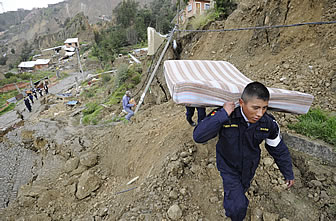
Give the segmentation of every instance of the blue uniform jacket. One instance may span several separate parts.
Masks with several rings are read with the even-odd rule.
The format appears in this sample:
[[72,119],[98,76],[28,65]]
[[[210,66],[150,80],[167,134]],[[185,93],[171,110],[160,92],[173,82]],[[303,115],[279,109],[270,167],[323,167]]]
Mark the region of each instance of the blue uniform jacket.
[[130,104],[129,101],[130,101],[130,97],[129,97],[126,95],[124,95],[122,101],[123,109],[125,109],[126,111],[126,109],[134,106],[134,104]]
[[258,166],[260,159],[261,150],[259,146],[262,141],[266,140],[265,146],[267,150],[274,159],[279,168],[286,180],[293,180],[294,176],[292,168],[292,163],[289,151],[287,147],[280,137],[279,128],[273,116],[265,113],[263,117],[257,122],[248,126],[241,112],[240,107],[237,107],[229,117],[227,113],[223,108],[218,109],[209,114],[204,120],[200,122],[194,130],[193,135],[195,142],[199,143],[203,143],[219,135],[219,139],[216,146],[216,153],[217,167],[219,171],[240,176],[243,186],[248,188]]

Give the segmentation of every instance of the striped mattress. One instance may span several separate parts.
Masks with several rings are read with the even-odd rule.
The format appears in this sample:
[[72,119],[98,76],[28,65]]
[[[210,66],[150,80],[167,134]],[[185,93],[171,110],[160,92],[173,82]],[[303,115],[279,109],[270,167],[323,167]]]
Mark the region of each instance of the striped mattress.
[[[175,103],[191,106],[197,106],[210,107],[223,106],[224,102],[231,101],[237,102],[245,86],[252,81],[241,73],[238,69],[228,62],[222,61],[194,60],[169,60],[164,62],[164,74],[172,98]],[[270,94],[269,109],[276,111],[303,114],[307,113],[313,101],[313,97],[312,95],[299,92],[276,88],[268,88]]]

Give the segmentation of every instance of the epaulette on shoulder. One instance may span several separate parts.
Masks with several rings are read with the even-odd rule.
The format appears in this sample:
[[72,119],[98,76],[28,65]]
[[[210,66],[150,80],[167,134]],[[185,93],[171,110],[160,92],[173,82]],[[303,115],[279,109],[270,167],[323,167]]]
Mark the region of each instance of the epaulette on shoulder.
[[211,111],[207,116],[214,116],[216,112],[220,110],[222,108],[220,107],[218,108],[217,108]]

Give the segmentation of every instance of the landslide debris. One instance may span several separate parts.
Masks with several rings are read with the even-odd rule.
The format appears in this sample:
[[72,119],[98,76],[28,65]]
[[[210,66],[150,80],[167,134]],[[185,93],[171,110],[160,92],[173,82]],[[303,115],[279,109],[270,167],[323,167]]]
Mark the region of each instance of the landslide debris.
[[[163,75],[159,75],[150,95],[154,102],[145,102],[143,109],[133,118],[135,123],[127,124],[121,122],[111,125],[82,126],[78,121],[78,116],[72,116],[80,107],[68,108],[66,104],[55,99],[48,99],[40,115],[28,122],[21,129],[8,132],[0,146],[1,150],[11,151],[16,148],[24,149],[37,158],[28,160],[32,164],[24,167],[31,172],[30,177],[18,191],[17,198],[12,197],[6,208],[0,210],[0,217],[4,220],[188,220],[230,220],[225,217],[222,204],[223,198],[222,182],[215,165],[215,139],[203,145],[194,143],[192,139],[192,129],[185,119],[185,108],[174,104],[171,100],[162,104],[164,95],[160,86],[164,82]],[[315,96],[314,106],[335,111],[335,88],[333,88],[335,76],[335,47],[333,26],[324,27],[320,26],[295,29],[250,32],[246,34],[236,33],[218,33],[198,34],[181,39],[184,44],[181,59],[219,59],[229,61],[250,78],[254,80],[259,80],[271,86],[304,91]],[[263,147],[262,159],[247,195],[250,203],[246,220],[336,220],[336,168],[316,158],[291,150],[296,178],[296,185],[289,190],[285,189],[284,181],[279,170]],[[241,0],[237,10],[224,22],[216,22],[208,28],[246,26],[266,24],[293,23],[303,21],[331,19],[335,18],[336,1],[299,1],[256,1]],[[287,122],[295,121],[295,116],[290,114],[277,114],[280,124],[285,127]],[[20,136],[21,130],[25,134],[22,138],[25,142],[18,141],[16,145],[12,145],[14,137]],[[174,58],[170,52],[167,57]]]

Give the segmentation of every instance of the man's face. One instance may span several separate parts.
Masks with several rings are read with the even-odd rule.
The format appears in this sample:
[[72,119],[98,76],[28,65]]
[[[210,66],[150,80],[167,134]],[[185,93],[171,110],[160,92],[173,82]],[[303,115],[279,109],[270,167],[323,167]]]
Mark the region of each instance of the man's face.
[[246,102],[241,99],[239,100],[240,106],[241,106],[244,113],[247,118],[249,123],[255,123],[263,116],[267,109],[268,105],[268,101],[264,101],[264,100],[254,97],[252,98],[251,98]]

